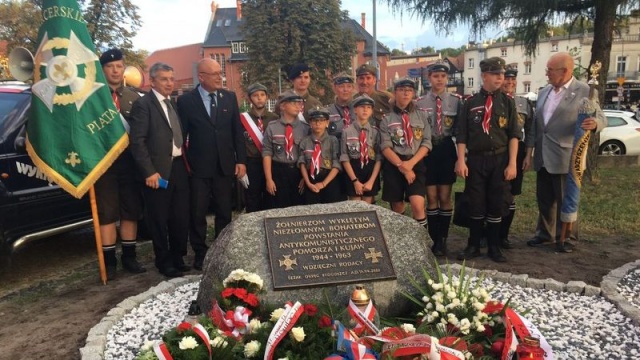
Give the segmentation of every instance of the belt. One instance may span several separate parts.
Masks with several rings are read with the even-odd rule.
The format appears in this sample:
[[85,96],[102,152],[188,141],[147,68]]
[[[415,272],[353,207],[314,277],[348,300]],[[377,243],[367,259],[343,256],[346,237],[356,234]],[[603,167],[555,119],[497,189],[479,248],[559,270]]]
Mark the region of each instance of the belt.
[[507,147],[501,147],[501,148],[489,150],[490,151],[481,151],[477,152],[469,153],[469,155],[474,156],[490,156],[499,155],[507,151]]
[[406,161],[411,159],[414,155],[413,154],[411,155],[404,155],[396,154],[402,161]]
[[451,136],[442,136],[438,137],[432,137],[432,146],[436,146],[443,142],[447,139],[451,139]]
[[272,165],[273,167],[286,168],[295,168],[297,167],[296,163],[285,163],[274,161],[272,161]]

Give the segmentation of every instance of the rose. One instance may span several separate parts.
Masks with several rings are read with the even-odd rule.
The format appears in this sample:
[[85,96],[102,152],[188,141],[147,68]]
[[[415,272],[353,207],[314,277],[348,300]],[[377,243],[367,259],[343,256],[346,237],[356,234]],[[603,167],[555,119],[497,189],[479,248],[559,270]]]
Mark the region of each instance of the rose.
[[484,349],[481,343],[474,343],[469,345],[469,351],[473,356],[475,358],[479,358],[483,356],[484,356]]
[[179,343],[179,348],[182,350],[195,349],[198,345],[198,344],[195,338],[191,336],[185,336]]
[[243,288],[238,288],[234,289],[234,294],[237,298],[244,300],[247,295],[247,290]]
[[228,345],[228,343],[224,337],[218,336],[211,340],[210,341],[210,345],[215,348],[217,347],[224,348]]
[[308,316],[312,317],[316,315],[318,310],[316,306],[312,304],[305,304],[304,307],[304,311]]
[[247,358],[251,358],[255,357],[258,352],[259,352],[261,345],[257,340],[255,340],[248,342],[244,347],[244,354]]
[[318,327],[320,328],[324,328],[332,326],[332,321],[330,317],[326,315],[323,315],[318,321]]
[[295,327],[291,329],[291,333],[292,338],[298,342],[302,342],[304,340],[305,336],[304,329],[301,327]]
[[416,331],[415,327],[411,324],[406,323],[399,326],[408,334],[415,334]]
[[252,333],[252,334],[257,332],[262,326],[262,324],[259,319],[253,318],[249,323],[249,332]]
[[501,355],[503,351],[504,345],[504,340],[503,338],[499,338],[494,341],[491,345],[490,351],[496,357]]
[[281,317],[285,310],[283,308],[279,308],[279,309],[274,310],[271,314],[270,320],[273,322],[276,322]]
[[234,288],[225,288],[222,292],[221,294],[223,298],[227,298],[234,294]]
[[252,307],[256,307],[258,305],[259,301],[258,299],[254,294],[250,293],[244,298],[244,300],[248,305]]

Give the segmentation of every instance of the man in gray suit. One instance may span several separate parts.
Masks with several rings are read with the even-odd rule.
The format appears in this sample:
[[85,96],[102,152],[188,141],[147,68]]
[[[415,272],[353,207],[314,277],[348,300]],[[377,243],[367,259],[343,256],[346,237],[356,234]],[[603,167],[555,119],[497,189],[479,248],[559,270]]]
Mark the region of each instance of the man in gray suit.
[[[582,98],[589,96],[589,86],[573,77],[574,62],[572,57],[567,53],[557,53],[550,58],[547,63],[546,73],[549,84],[539,92],[533,128],[533,135],[525,139],[527,154],[524,164],[525,169],[529,168],[533,162],[534,169],[537,173],[536,184],[536,192],[539,214],[535,237],[526,243],[530,246],[539,246],[554,239],[559,244],[561,232],[560,212],[573,144],[575,125],[577,121],[579,106]],[[585,119],[582,125],[583,130],[600,131],[606,127],[607,122],[602,112],[598,107],[595,117]],[[571,248],[566,241],[560,249]]]

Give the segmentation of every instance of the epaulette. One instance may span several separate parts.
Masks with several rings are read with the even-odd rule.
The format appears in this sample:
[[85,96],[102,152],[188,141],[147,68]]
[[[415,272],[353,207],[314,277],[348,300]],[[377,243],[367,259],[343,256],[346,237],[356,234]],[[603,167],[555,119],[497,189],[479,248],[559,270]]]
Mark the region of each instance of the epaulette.
[[427,96],[426,94],[424,95],[423,95],[415,99],[416,102],[421,100]]
[[429,112],[427,111],[432,110],[432,108],[425,108],[417,107],[417,111],[418,110],[425,112]]
[[463,96],[456,93],[448,93],[451,95],[459,99],[463,99]]

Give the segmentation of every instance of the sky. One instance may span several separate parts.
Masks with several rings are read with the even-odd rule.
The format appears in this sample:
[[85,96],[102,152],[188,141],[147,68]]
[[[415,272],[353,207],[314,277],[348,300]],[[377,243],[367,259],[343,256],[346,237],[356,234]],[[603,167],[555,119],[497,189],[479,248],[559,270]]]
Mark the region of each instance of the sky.
[[[151,52],[161,49],[203,42],[211,13],[210,8],[211,0],[132,0],[138,7],[143,24],[133,42],[135,48],[147,50]],[[436,34],[434,28],[430,23],[424,24],[406,14],[402,16],[393,14],[388,6],[378,1],[376,7],[377,39],[391,49],[401,49],[409,53],[414,49],[429,46],[439,49],[447,47],[458,47],[475,38],[469,38],[467,29],[458,29],[448,36]],[[349,12],[350,17],[360,22],[362,12],[366,12],[366,30],[373,35],[373,2],[366,0],[342,0],[342,8]],[[236,0],[217,0],[218,8],[235,7]]]

